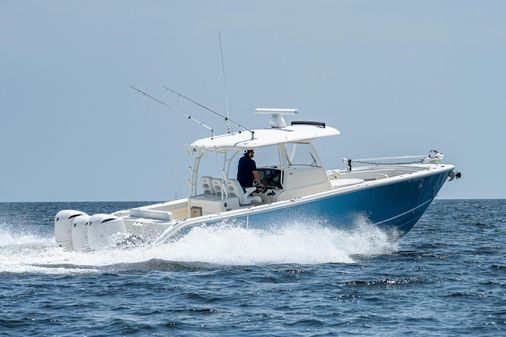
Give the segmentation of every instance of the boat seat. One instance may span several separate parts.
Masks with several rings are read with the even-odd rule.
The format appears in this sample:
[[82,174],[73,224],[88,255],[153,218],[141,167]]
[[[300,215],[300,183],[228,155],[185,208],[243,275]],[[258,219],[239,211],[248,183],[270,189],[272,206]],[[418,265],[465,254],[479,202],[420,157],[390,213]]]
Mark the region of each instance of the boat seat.
[[129,211],[130,215],[134,217],[150,219],[157,220],[172,221],[174,220],[172,212],[166,211],[162,211],[146,209],[138,208],[134,208]]
[[212,184],[212,177],[210,176],[203,176],[202,175],[201,180],[203,191],[204,192],[202,193],[211,195],[215,194],[214,191]]
[[222,190],[224,194],[226,192],[224,191],[223,190],[223,180],[219,178],[212,178],[212,186],[214,193],[214,194],[222,196]]
[[255,187],[248,187],[245,192],[237,179],[227,179],[227,191],[229,197],[238,197],[240,205],[249,205],[253,202],[260,203],[262,199],[258,196],[250,196],[256,189]]

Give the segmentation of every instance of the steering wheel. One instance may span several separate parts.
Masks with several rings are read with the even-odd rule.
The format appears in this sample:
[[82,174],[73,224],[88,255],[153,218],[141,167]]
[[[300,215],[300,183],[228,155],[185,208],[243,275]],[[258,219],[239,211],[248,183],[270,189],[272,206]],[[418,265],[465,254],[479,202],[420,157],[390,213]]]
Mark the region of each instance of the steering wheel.
[[260,184],[256,184],[256,191],[255,189],[254,193],[265,193],[268,189],[268,187],[259,185]]

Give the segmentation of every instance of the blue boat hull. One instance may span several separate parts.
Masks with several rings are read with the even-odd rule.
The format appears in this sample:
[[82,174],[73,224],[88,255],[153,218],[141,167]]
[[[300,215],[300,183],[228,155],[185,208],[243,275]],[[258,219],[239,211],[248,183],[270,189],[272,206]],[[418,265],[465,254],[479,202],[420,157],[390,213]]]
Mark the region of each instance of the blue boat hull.
[[284,208],[258,213],[252,213],[247,218],[248,226],[263,228],[273,223],[277,224],[287,222],[302,221],[300,219],[321,221],[339,228],[354,227],[359,219],[363,219],[383,229],[395,230],[401,235],[406,234],[418,221],[448,178],[448,171],[445,171],[419,178],[395,182],[380,186],[374,186],[360,190],[326,197]]
[[235,224],[246,226],[250,228],[267,229],[295,223],[301,223],[314,222],[342,229],[352,228],[365,222],[372,224],[398,238],[406,234],[418,221],[435,197],[448,178],[449,173],[454,169],[452,167],[447,170],[440,170],[410,178],[370,183],[345,192],[341,191],[313,198],[292,200],[289,204],[284,203],[261,209],[251,209],[244,213],[231,216],[224,216],[197,222],[182,224],[170,230],[164,238],[176,237],[188,233],[193,227],[205,224],[212,224],[231,221]]

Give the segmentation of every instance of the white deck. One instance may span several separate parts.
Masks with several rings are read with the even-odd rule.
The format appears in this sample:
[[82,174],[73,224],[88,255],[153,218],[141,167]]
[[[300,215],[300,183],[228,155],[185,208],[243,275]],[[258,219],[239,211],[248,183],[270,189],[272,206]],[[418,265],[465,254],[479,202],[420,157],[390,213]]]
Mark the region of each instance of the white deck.
[[[217,194],[199,194],[190,198],[178,200],[147,206],[134,210],[118,212],[114,215],[126,217],[136,220],[141,219],[162,223],[162,219],[158,217],[156,212],[167,212],[171,213],[174,221],[167,221],[167,223],[171,223],[183,221],[193,218],[203,217],[218,213],[224,214],[230,212],[245,209],[250,210],[268,205],[273,205],[287,200],[277,198],[276,195],[281,195],[282,189],[275,189],[275,196],[270,196],[266,195],[272,191],[270,190],[263,194],[254,194],[262,197],[262,202],[249,205],[240,205],[236,197],[231,198]],[[315,195],[339,193],[339,191],[346,191],[355,186],[361,188],[381,183],[389,184],[392,180],[407,179],[418,176],[424,172],[430,173],[431,170],[445,169],[448,165],[420,164],[420,165],[360,167],[352,171],[344,170],[328,170],[327,175],[329,179],[330,189],[313,194]],[[312,198],[312,195],[299,196],[304,199],[308,198]],[[200,208],[199,213],[194,213],[195,207]],[[155,214],[152,218],[150,214]],[[154,213],[148,211],[157,211]]]

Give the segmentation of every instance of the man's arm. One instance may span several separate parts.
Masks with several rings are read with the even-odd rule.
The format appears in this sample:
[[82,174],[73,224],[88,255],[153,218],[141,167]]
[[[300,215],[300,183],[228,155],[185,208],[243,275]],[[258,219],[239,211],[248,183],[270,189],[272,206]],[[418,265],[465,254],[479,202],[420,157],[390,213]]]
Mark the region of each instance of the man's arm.
[[255,181],[258,185],[263,186],[262,182],[261,184],[260,176],[258,172],[258,171],[254,170],[256,171],[252,171],[252,172],[254,179],[254,183]]

